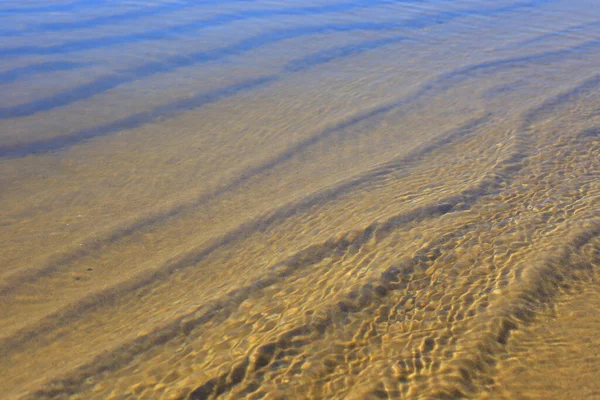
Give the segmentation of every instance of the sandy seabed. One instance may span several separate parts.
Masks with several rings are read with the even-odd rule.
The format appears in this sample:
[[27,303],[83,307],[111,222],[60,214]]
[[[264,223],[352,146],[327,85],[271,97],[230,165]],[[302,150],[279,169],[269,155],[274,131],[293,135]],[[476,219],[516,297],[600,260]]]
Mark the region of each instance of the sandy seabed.
[[459,399],[600,399],[600,219],[600,9],[585,1],[433,3],[427,7],[401,2],[289,2],[159,3],[98,7],[93,15],[82,14],[90,5],[82,0],[72,3],[53,2],[21,8],[1,5],[21,35],[0,38],[6,51],[0,82],[7,94],[0,102],[0,365],[0,398],[146,399],[326,398]]

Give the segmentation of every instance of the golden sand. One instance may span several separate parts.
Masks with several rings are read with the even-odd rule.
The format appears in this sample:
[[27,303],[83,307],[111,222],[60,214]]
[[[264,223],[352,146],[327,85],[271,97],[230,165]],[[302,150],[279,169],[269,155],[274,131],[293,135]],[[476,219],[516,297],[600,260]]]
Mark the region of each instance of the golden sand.
[[[535,5],[473,3],[431,10],[374,3],[350,10],[324,8],[310,16],[291,15],[288,27],[272,14],[262,26],[251,18],[230,22],[239,26],[229,37],[220,25],[206,31],[205,41],[197,44],[173,37],[141,61],[125,54],[121,71],[99,82],[105,72],[95,70],[34,93],[23,79],[9,84],[15,96],[3,100],[0,143],[0,296],[0,398],[147,399],[268,398],[534,399],[599,398],[600,352],[600,90],[598,28],[591,25],[576,37],[517,30],[525,22],[547,26],[557,12],[566,16],[556,31],[583,22],[581,1]],[[220,10],[207,5],[172,12],[210,16],[248,11],[238,5]],[[135,64],[165,59],[180,54],[179,67],[151,73]],[[204,56],[214,42],[230,48],[227,58],[217,51]],[[91,50],[77,56],[84,62],[100,56]],[[329,7],[337,2],[312,2],[305,7]],[[257,3],[249,9],[268,10],[277,5]],[[272,32],[286,28],[286,37],[275,40]],[[100,27],[86,34],[105,35]],[[65,103],[57,107],[42,97]]]

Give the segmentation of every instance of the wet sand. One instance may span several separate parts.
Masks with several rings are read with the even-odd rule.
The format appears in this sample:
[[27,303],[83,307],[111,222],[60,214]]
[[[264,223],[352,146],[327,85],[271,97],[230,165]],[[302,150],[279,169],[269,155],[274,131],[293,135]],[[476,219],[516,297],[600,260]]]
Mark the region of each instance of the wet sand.
[[600,372],[598,317],[600,306],[600,9],[585,1],[493,2],[256,2],[154,3],[109,6],[81,0],[27,5],[4,3],[0,80],[5,96],[0,99],[0,369],[0,398],[150,399],[265,398],[540,399],[593,398],[600,395],[595,378]]

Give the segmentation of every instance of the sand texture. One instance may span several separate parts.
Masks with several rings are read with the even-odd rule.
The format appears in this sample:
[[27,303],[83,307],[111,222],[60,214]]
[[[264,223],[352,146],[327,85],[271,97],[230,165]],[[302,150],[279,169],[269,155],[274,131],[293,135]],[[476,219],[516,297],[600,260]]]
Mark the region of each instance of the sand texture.
[[0,398],[13,399],[570,399],[600,399],[600,22],[600,7],[593,1],[484,2],[317,1],[127,2],[117,4],[77,0],[1,4],[0,135]]

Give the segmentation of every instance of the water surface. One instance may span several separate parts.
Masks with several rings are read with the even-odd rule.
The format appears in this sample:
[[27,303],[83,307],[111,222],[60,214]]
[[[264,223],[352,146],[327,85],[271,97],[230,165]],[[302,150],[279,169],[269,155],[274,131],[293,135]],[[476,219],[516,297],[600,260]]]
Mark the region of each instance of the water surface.
[[20,2],[9,0],[0,3],[0,270],[0,396],[4,398],[147,399],[271,398],[520,399],[600,398],[600,153],[600,8],[595,0],[471,1],[417,0],[256,0],[154,1],[64,0]]

